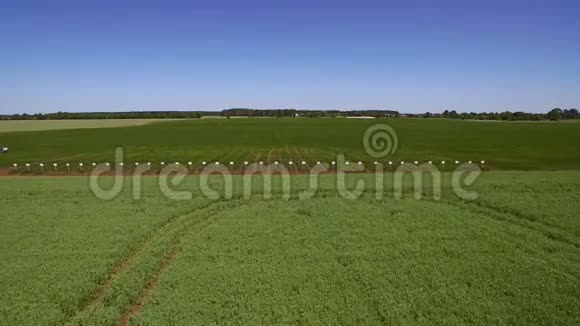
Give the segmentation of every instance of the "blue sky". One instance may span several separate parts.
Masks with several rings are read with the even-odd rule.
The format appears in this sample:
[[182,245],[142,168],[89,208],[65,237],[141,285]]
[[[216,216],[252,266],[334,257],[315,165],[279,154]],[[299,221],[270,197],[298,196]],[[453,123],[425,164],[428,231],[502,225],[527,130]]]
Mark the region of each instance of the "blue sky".
[[0,0],[0,113],[24,113],[68,111],[187,110],[219,110],[232,107],[325,109],[396,109],[402,112],[438,112],[448,108],[463,111],[521,111],[542,112],[554,107],[571,108],[580,106],[580,1],[444,1],[250,1],[15,1]]

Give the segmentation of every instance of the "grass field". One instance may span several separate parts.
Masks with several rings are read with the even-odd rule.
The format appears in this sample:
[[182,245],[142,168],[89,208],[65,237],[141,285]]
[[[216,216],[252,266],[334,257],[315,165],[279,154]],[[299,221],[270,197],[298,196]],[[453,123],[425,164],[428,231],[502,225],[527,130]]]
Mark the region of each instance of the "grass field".
[[12,132],[35,131],[57,130],[78,129],[112,128],[134,126],[140,126],[162,121],[171,121],[166,119],[105,119],[101,120],[97,119],[92,119],[88,120],[0,120],[0,133]]
[[204,119],[198,120],[164,122],[132,127],[81,129],[0,133],[0,144],[10,147],[10,154],[0,156],[0,166],[8,167],[14,163],[89,162],[103,162],[112,160],[115,146],[125,147],[127,161],[154,162],[192,161],[199,165],[203,161],[265,162],[282,161],[322,161],[329,162],[336,159],[336,153],[343,153],[351,160],[374,161],[363,149],[362,138],[366,128],[377,123],[389,123],[398,134],[399,147],[392,160],[418,161],[485,160],[487,169],[506,170],[561,170],[580,169],[580,124],[547,122],[539,123],[483,123],[475,121],[467,121],[436,119],[397,119],[375,120],[337,119]]
[[[161,195],[154,177],[146,178],[142,200],[131,200],[130,177],[122,195],[112,201],[100,201],[89,193],[86,178],[48,177],[5,177],[0,180],[0,299],[0,319],[5,324],[63,324],[106,325],[130,323],[143,324],[282,324],[580,324],[580,226],[578,200],[580,196],[580,172],[562,172],[488,172],[476,183],[479,199],[470,203],[455,198],[446,182],[441,200],[393,199],[391,187],[385,187],[383,200],[376,200],[372,194],[372,175],[349,175],[349,185],[362,177],[371,188],[358,200],[345,200],[336,194],[334,176],[322,176],[319,193],[311,200],[297,200],[295,194],[306,185],[307,176],[293,176],[293,197],[288,201],[279,198],[242,200],[237,190],[233,200],[212,202],[199,195],[196,176],[189,177],[178,188],[194,191],[193,200],[171,201]],[[385,175],[387,186],[392,175]]]

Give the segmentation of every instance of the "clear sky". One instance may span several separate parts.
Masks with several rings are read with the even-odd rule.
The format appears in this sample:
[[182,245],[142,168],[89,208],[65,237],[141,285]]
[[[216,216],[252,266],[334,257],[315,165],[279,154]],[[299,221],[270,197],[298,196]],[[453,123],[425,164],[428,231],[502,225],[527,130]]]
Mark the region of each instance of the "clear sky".
[[396,109],[402,112],[438,112],[448,108],[463,111],[517,111],[544,112],[553,107],[580,108],[580,1],[489,0],[471,1],[362,1],[271,0],[267,1],[118,1],[0,0],[0,113],[26,113],[66,111],[187,110],[219,110],[232,107],[321,109]]

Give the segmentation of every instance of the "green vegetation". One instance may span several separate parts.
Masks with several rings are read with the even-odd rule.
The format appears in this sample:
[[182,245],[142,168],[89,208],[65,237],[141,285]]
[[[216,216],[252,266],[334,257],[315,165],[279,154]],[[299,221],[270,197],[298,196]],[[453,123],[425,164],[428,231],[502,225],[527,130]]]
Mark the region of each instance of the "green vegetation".
[[220,111],[142,111],[120,112],[78,112],[74,113],[62,112],[43,114],[39,113],[30,115],[28,114],[0,115],[0,120],[50,120],[73,119],[168,119],[199,118],[203,116],[222,117],[298,117],[318,118],[323,117],[354,117],[369,116],[377,118],[398,117],[402,116],[409,117],[463,119],[486,120],[517,121],[567,120],[580,119],[580,115],[577,109],[565,109],[555,108],[546,113],[532,113],[519,111],[513,112],[509,111],[499,112],[460,112],[446,110],[442,113],[435,113],[427,112],[423,114],[401,114],[397,111],[390,110],[313,110],[232,108]]
[[261,109],[239,108],[232,108],[234,109],[223,110],[220,115],[227,117],[292,117],[290,118],[299,117],[318,118],[323,117],[360,117],[362,116],[379,118],[394,117],[399,117],[399,112],[391,110],[307,110],[285,109]]
[[[457,199],[450,185],[451,173],[444,173],[442,199],[436,200],[427,181],[422,200],[413,199],[412,180],[407,176],[402,199],[395,199],[392,172],[380,176],[386,183],[378,199],[374,174],[348,174],[348,188],[363,180],[367,188],[359,199],[350,200],[338,195],[336,175],[321,175],[319,189],[312,199],[300,200],[298,194],[308,186],[308,175],[293,175],[290,201],[281,197],[281,176],[274,176],[274,198],[260,198],[262,177],[253,177],[255,198],[243,199],[241,176],[234,176],[234,199],[211,201],[202,195],[199,176],[188,176],[176,189],[192,191],[192,200],[174,201],[163,196],[156,177],[144,177],[142,198],[133,200],[132,178],[126,177],[122,193],[111,201],[99,200],[91,194],[86,177],[0,177],[0,321],[12,325],[243,324],[580,324],[580,225],[579,213],[580,183],[580,127],[577,123],[541,122],[529,123],[515,122],[489,123],[444,119],[263,119],[209,119],[155,122],[147,125],[112,128],[0,132],[0,145],[10,147],[10,153],[0,155],[0,168],[14,163],[89,162],[112,161],[115,146],[124,146],[127,162],[195,162],[197,169],[202,161],[259,161],[332,161],[341,152],[353,161],[373,162],[361,146],[365,129],[377,123],[388,123],[398,133],[399,149],[389,160],[449,162],[456,160],[486,160],[485,170],[569,170],[524,172],[486,171],[471,189],[480,195],[475,201]],[[218,193],[225,186],[221,177],[213,176],[209,182]],[[49,125],[70,121],[46,121]],[[104,176],[103,184],[114,181]]]
[[0,156],[0,167],[9,167],[12,163],[97,162],[113,161],[115,146],[123,146],[126,151],[126,161],[151,162],[194,162],[198,167],[202,161],[240,162],[304,161],[312,164],[318,160],[328,162],[335,160],[337,153],[343,153],[351,161],[360,160],[369,163],[375,160],[367,155],[362,145],[363,134],[369,126],[379,123],[389,123],[399,135],[399,149],[390,160],[449,162],[453,160],[468,161],[486,160],[486,169],[507,170],[547,170],[580,169],[580,123],[540,122],[529,123],[515,122],[493,123],[444,119],[261,119],[208,119],[161,122],[135,127],[0,133],[0,144],[10,148],[10,153]]
[[[0,274],[0,319],[7,324],[73,324],[110,325],[125,321],[141,324],[386,324],[580,324],[580,226],[577,202],[580,195],[580,172],[562,172],[488,172],[481,177],[474,189],[481,195],[474,203],[454,198],[446,174],[442,201],[429,199],[429,188],[423,201],[411,199],[409,187],[403,200],[393,200],[392,187],[386,186],[383,200],[375,199],[372,175],[349,175],[349,185],[362,178],[369,189],[359,200],[346,200],[337,195],[333,175],[321,176],[321,189],[312,200],[296,200],[297,191],[306,188],[307,176],[293,176],[293,192],[290,202],[280,198],[241,200],[238,188],[232,201],[211,202],[199,195],[197,176],[188,177],[178,188],[194,191],[194,200],[172,202],[161,195],[155,177],[146,178],[142,200],[132,200],[130,177],[122,194],[112,201],[101,201],[91,196],[85,178],[4,177],[0,181]],[[219,190],[219,177],[211,183]],[[393,175],[385,175],[388,186]]]
[[155,236],[154,230],[163,230],[164,225],[189,211],[204,206],[206,201],[201,199],[183,203],[175,202],[170,205],[159,196],[147,196],[146,203],[133,201],[126,196],[112,202],[104,202],[92,197],[84,179],[65,178],[47,179],[42,178],[26,179],[1,178],[0,183],[0,254],[2,258],[0,288],[0,319],[5,324],[44,325],[61,323],[77,312],[79,307],[88,302],[99,284],[105,282],[110,271],[144,243],[147,239]]
[[168,119],[199,118],[207,116],[212,117],[234,117],[238,116],[249,117],[294,117],[298,116],[307,117],[342,117],[365,116],[373,116],[379,118],[400,116],[397,111],[387,110],[352,110],[348,111],[332,110],[307,110],[285,109],[262,109],[234,108],[220,111],[142,111],[120,112],[78,112],[74,113],[62,112],[43,114],[39,113],[30,115],[28,114],[0,115],[0,120],[50,120],[73,119]]
[[565,109],[555,108],[546,113],[532,113],[519,111],[515,112],[508,111],[500,112],[478,112],[480,113],[473,112],[469,113],[465,112],[459,113],[453,110],[446,110],[440,114],[435,113],[435,114],[428,112],[424,114],[415,114],[407,115],[408,117],[439,118],[460,119],[481,120],[504,121],[523,121],[562,120],[575,120],[580,119],[580,114],[578,110],[574,108],[570,109]]

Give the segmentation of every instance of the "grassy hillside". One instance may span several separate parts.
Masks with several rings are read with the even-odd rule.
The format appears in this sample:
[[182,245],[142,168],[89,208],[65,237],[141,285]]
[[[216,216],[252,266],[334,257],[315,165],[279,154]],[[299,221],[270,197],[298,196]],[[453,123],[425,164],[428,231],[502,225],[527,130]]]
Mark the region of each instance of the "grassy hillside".
[[395,155],[385,159],[413,161],[486,160],[488,169],[532,169],[537,170],[580,169],[580,124],[547,122],[537,123],[484,122],[434,119],[397,119],[375,120],[337,119],[202,119],[202,120],[164,122],[135,127],[0,133],[0,143],[11,148],[10,154],[0,156],[0,166],[8,166],[13,163],[58,162],[100,162],[112,160],[115,146],[123,146],[126,150],[128,161],[154,162],[165,161],[192,161],[199,165],[202,161],[231,161],[240,162],[305,160],[310,162],[334,160],[337,153],[344,153],[348,159],[370,162],[375,160],[366,154],[362,145],[362,138],[366,128],[377,123],[387,123],[395,129],[399,138],[399,148]]

